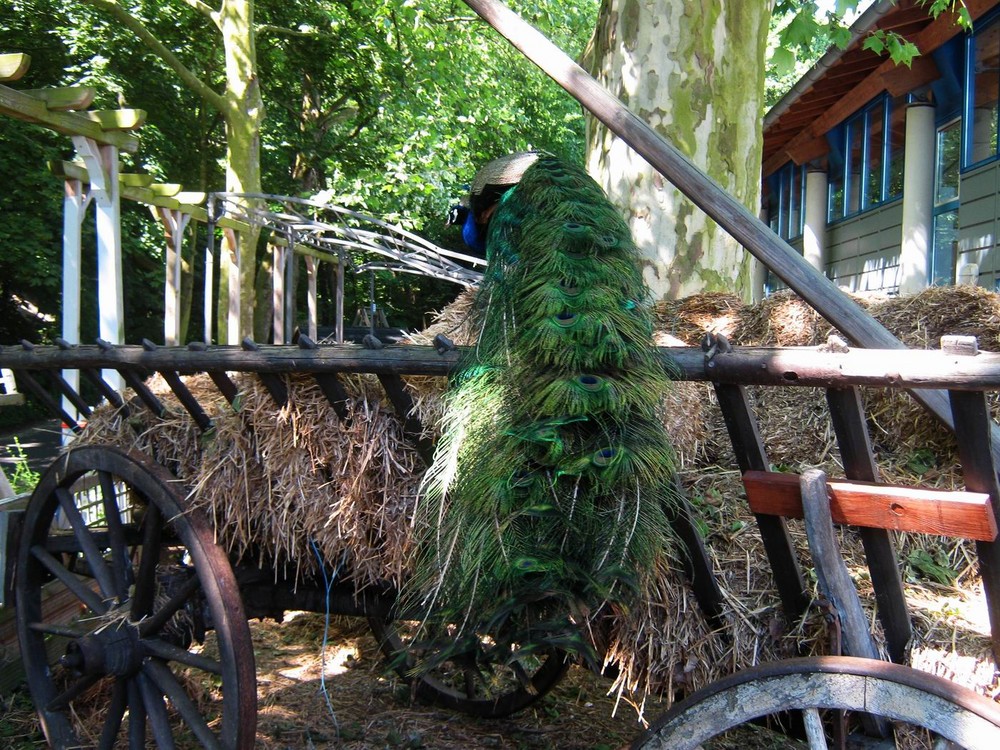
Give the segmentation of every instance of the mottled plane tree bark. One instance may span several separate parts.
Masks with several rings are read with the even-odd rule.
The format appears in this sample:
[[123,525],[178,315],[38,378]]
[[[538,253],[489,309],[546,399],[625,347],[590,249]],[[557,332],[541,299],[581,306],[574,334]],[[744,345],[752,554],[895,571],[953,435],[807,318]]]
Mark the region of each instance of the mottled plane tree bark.
[[[763,106],[766,46],[772,4],[770,0],[705,0],[695,3],[684,0],[603,0],[595,32],[584,56],[585,66],[610,90],[752,211],[758,210],[762,140],[761,125]],[[655,298],[676,298],[704,291],[730,291],[750,298],[752,259],[734,241],[599,122],[589,120],[587,134],[588,169],[624,211],[635,238],[645,256],[644,276]]]

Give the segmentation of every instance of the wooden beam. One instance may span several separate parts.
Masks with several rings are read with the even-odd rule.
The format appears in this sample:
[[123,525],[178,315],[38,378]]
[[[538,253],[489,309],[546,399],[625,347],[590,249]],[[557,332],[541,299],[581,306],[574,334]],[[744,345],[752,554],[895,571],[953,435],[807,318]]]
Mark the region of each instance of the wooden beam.
[[901,96],[915,89],[928,84],[940,77],[940,70],[932,57],[921,55],[913,60],[911,66],[898,65],[892,69],[883,73],[883,83],[887,92],[894,97]]
[[138,129],[145,123],[147,115],[146,110],[132,109],[122,109],[118,110],[94,110],[81,113],[85,117],[101,125],[102,129],[122,131]]
[[181,193],[182,185],[178,184],[158,183],[154,183],[149,186],[149,188],[155,195],[165,197],[173,197]]
[[20,79],[27,71],[30,66],[30,55],[23,53],[6,53],[0,55],[0,81],[12,81]]
[[39,125],[70,136],[78,135],[83,136],[103,145],[113,145],[124,151],[131,152],[137,151],[139,143],[138,139],[126,133],[115,131],[106,131],[98,124],[79,113],[54,111],[49,109],[43,100],[0,84],[0,115],[5,115]]
[[796,165],[800,165],[821,157],[828,154],[830,147],[825,135],[813,139],[798,146],[795,150],[787,154]]
[[[865,527],[992,541],[997,537],[997,524],[988,493],[930,490],[855,482],[827,481],[831,513],[834,523]],[[748,471],[742,476],[751,509],[756,513],[802,519],[803,513],[799,475],[774,472]]]
[[22,90],[21,93],[43,101],[49,110],[58,111],[83,110],[90,106],[96,94],[96,90],[92,87],[60,87],[42,89]]
[[132,187],[148,187],[152,185],[154,180],[153,176],[148,174],[132,173],[120,173],[119,178],[122,185]]

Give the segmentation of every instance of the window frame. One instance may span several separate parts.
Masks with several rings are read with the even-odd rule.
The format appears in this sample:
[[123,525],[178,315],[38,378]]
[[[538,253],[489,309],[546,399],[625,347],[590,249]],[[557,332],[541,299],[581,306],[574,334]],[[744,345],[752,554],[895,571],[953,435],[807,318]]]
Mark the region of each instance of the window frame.
[[[901,194],[890,194],[890,174],[892,159],[891,119],[895,102],[888,92],[883,92],[838,125],[834,136],[842,156],[839,165],[828,169],[827,222],[829,224],[854,217],[901,198]],[[858,172],[858,185],[852,186],[851,181],[853,152],[852,145],[860,130],[860,165]],[[871,164],[873,151],[879,155],[877,171],[879,187],[877,196],[870,195],[869,177],[872,172]],[[878,144],[873,144],[872,126],[877,120],[880,126],[880,136]],[[841,189],[840,210],[839,215],[834,215],[834,199],[837,189]],[[860,191],[855,207],[855,190]]]
[[[973,31],[966,33],[964,56],[964,70],[961,75],[963,83],[961,113],[962,121],[960,163],[960,171],[964,172],[997,161],[1000,156],[1000,131],[996,134],[997,145],[993,154],[972,162],[972,150],[974,145],[975,105],[974,97],[976,78],[976,40],[985,33],[995,30],[1000,22],[1000,10],[995,10],[978,21]],[[994,106],[994,111],[998,132],[1000,129],[1000,96]],[[1000,78],[1000,69],[994,73]]]

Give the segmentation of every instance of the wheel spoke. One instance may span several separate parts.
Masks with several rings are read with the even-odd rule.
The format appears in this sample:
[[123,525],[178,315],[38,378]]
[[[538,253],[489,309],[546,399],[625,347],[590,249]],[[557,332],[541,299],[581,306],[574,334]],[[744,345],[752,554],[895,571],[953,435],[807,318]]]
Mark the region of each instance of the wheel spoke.
[[116,593],[122,602],[128,597],[128,589],[132,582],[132,572],[124,530],[117,501],[117,495],[113,477],[108,471],[99,471],[99,478],[103,505],[108,531],[108,539],[111,552],[111,567],[117,589]]
[[162,694],[156,690],[152,683],[145,675],[139,674],[136,678],[139,682],[147,714],[157,746],[163,750],[171,750],[175,747],[170,726],[169,719]]
[[221,750],[221,745],[182,686],[167,666],[155,659],[150,659],[143,664],[142,670],[163,694],[167,696],[181,716],[191,729],[200,743],[206,748]]
[[98,744],[98,750],[111,750],[115,747],[117,738],[128,701],[128,683],[122,680],[117,680],[114,685],[108,712],[104,722]]
[[93,537],[90,530],[76,505],[75,500],[71,492],[65,488],[61,487],[54,490],[60,506],[71,526],[92,574],[97,581],[105,599],[112,599],[117,593],[112,574],[103,555]]
[[137,621],[150,614],[155,599],[156,583],[156,569],[159,562],[162,532],[161,515],[156,505],[150,504],[147,509],[143,522],[145,526],[143,531],[141,557],[133,595],[132,614],[133,621]]
[[161,606],[155,613],[138,623],[140,635],[145,636],[158,632],[189,599],[201,585],[196,575],[192,575],[170,599]]
[[69,704],[101,679],[103,675],[84,675],[63,692],[53,698],[46,706],[46,710],[51,712],[64,710]]
[[137,680],[133,678],[129,680],[128,688],[129,724],[128,728],[129,744],[130,750],[144,750],[146,734],[145,728],[146,722],[146,715],[140,687]]
[[28,624],[28,628],[33,631],[51,635],[74,639],[82,637],[86,633],[80,632],[67,626],[40,622],[33,622]]
[[510,665],[513,672],[520,685],[525,689],[531,691],[535,690],[534,686],[529,675],[520,661],[515,659],[511,663]]
[[828,750],[823,724],[817,708],[808,708],[803,710],[803,717],[805,728],[810,750]]
[[222,671],[222,664],[218,661],[186,650],[157,638],[143,640],[143,645],[147,652],[166,661],[173,661],[208,672],[221,675]]
[[99,595],[68,570],[52,555],[41,545],[35,545],[30,548],[31,553],[42,565],[68,588],[83,603],[97,614],[105,614],[109,607],[101,599]]

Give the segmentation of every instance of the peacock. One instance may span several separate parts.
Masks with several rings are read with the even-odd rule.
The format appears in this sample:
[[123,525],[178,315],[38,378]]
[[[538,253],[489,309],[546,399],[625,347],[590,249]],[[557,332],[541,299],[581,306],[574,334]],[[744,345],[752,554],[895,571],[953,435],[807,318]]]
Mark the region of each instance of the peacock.
[[471,313],[479,338],[453,375],[446,398],[442,432],[433,463],[424,478],[414,519],[417,545],[413,574],[402,596],[408,606],[421,612],[427,637],[452,644],[439,652],[441,659],[484,634],[501,649],[562,648],[594,661],[599,619],[609,611],[627,609],[637,602],[657,564],[673,557],[674,542],[668,520],[678,507],[674,455],[657,410],[669,379],[651,344],[652,315],[634,244],[623,218],[584,170],[550,155],[523,152],[486,164],[473,184],[467,226],[484,233],[488,264]]

